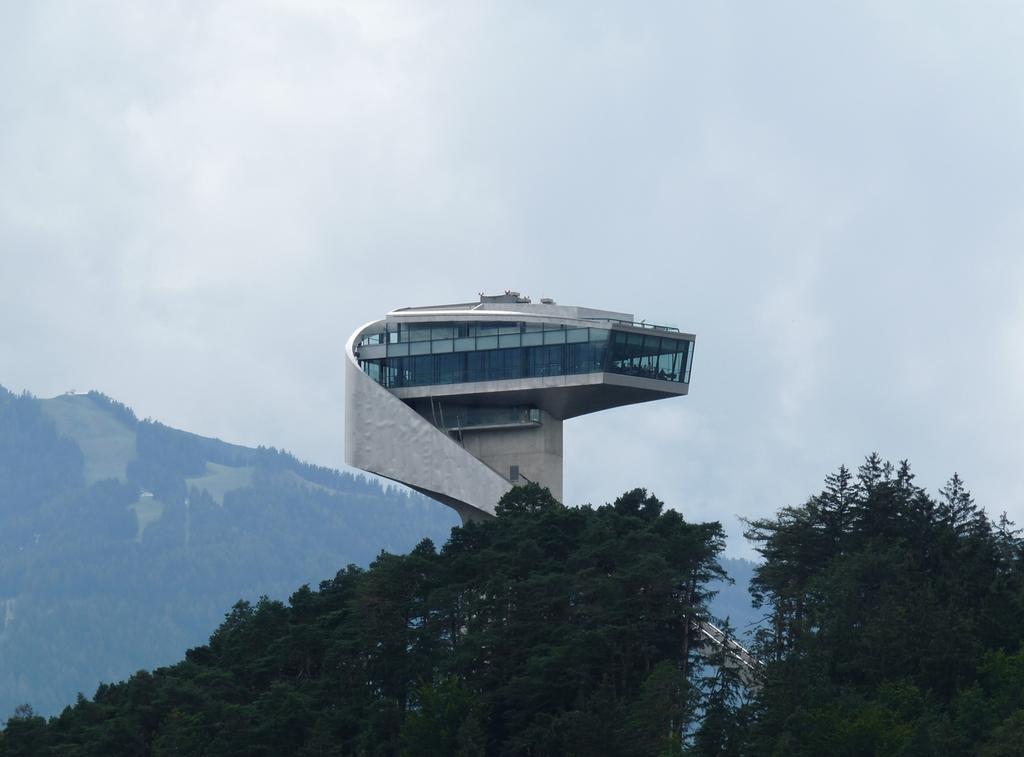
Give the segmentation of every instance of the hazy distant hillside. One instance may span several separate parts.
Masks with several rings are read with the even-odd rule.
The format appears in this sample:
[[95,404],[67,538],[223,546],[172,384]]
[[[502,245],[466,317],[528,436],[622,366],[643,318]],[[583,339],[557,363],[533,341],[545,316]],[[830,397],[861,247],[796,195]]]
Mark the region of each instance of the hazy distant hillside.
[[304,464],[274,449],[250,449],[178,431],[151,421],[139,421],[128,408],[96,393],[41,400],[0,390],[0,722],[20,703],[30,702],[38,713],[54,713],[73,701],[78,690],[91,694],[100,681],[118,680],[141,668],[151,668],[180,658],[187,648],[204,642],[238,598],[285,597],[305,582],[315,585],[349,563],[367,564],[382,550],[405,552],[426,536],[442,544],[457,519],[450,510],[429,500],[357,476]]

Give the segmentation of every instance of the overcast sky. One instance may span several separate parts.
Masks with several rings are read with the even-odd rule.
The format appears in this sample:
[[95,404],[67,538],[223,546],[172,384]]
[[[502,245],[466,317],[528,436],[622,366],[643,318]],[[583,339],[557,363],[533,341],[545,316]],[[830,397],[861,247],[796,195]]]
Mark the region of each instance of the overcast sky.
[[645,485],[692,520],[720,519],[732,535],[730,554],[747,554],[735,516],[763,516],[806,499],[841,462],[855,467],[868,452],[911,460],[921,483],[934,492],[957,470],[987,510],[1024,520],[1024,8],[1020,3],[465,2],[35,2],[0,4],[0,385],[44,396],[94,387],[167,424],[245,444],[279,446],[320,465],[343,466],[343,342],[355,328],[397,306],[463,301],[508,288],[573,304],[620,310],[698,334],[689,397],[615,410],[566,423],[566,501],[605,502],[628,488]]

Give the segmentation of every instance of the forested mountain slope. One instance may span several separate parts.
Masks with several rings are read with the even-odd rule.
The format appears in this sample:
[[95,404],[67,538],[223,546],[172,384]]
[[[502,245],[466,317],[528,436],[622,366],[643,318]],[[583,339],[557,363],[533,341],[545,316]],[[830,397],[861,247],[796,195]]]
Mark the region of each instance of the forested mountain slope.
[[368,570],[348,567],[314,591],[302,586],[286,604],[273,601],[237,604],[207,644],[189,651],[184,662],[99,689],[93,701],[83,700],[49,723],[23,711],[0,736],[0,755],[292,755],[600,755],[604,757],[677,754],[707,702],[734,700],[738,682],[726,673],[705,680],[688,631],[694,618],[706,617],[709,584],[723,574],[717,560],[724,539],[719,523],[691,524],[640,488],[601,508],[565,508],[534,484],[514,489],[499,502],[497,520],[456,529],[440,550],[426,540],[406,556],[381,555]]
[[[507,494],[496,521],[439,534],[406,555],[377,554],[380,546],[402,553],[423,532],[449,530],[431,519],[444,510],[356,478],[304,465],[276,451],[239,448],[136,420],[127,409],[99,396],[60,399],[60,406],[0,393],[0,691],[15,690],[31,675],[115,680],[170,649],[195,642],[234,606],[209,641],[172,666],[106,686],[49,721],[21,709],[0,735],[0,754],[666,755],[816,755],[993,756],[1024,754],[1024,540],[1006,516],[991,520],[955,474],[935,498],[915,483],[909,464],[891,465],[872,454],[854,474],[842,467],[807,501],[748,524],[747,535],[763,559],[756,567],[744,564],[762,621],[752,644],[765,666],[762,685],[746,692],[727,668],[699,661],[692,645],[693,620],[709,617],[710,592],[721,587],[723,534],[718,524],[690,524],[639,488],[600,508],[564,508],[532,484]],[[743,631],[745,602],[740,585],[724,590],[718,609]],[[266,593],[274,597],[328,574],[336,578],[294,592],[289,601],[234,601]],[[110,418],[134,435],[134,457],[122,431],[111,432]],[[370,561],[372,567],[335,570],[342,562]]]
[[0,723],[22,702],[45,714],[60,712],[81,691],[91,695],[100,681],[120,680],[141,668],[152,668],[179,659],[186,649],[204,641],[236,601],[287,597],[297,586],[335,574],[341,565],[367,565],[383,549],[402,554],[427,536],[442,544],[458,520],[447,507],[361,477],[304,464],[277,449],[251,449],[178,431],[151,421],[139,421],[129,409],[99,394],[67,395],[45,401],[0,390]]

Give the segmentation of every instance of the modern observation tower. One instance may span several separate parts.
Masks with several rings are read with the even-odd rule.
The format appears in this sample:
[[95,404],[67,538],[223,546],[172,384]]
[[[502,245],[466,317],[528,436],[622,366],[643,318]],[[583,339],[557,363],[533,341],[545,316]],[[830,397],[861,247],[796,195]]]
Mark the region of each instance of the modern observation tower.
[[[346,463],[407,485],[457,510],[464,522],[492,516],[499,498],[517,484],[534,481],[548,488],[559,501],[562,497],[562,424],[566,419],[614,407],[687,394],[695,337],[672,328],[635,321],[631,314],[558,304],[546,298],[537,303],[508,290],[502,295],[480,297],[479,302],[398,309],[354,332],[346,347]],[[760,688],[764,664],[707,620],[695,619],[695,642],[701,654],[721,653],[723,665],[734,669],[750,689]]]
[[518,483],[536,482],[548,488],[557,499],[562,500],[563,421],[609,408],[687,394],[695,337],[672,328],[635,321],[632,314],[557,304],[548,298],[536,303],[514,291],[494,296],[481,295],[478,302],[398,309],[354,332],[346,347],[346,464],[402,483],[457,510],[464,521],[492,515],[500,497]]

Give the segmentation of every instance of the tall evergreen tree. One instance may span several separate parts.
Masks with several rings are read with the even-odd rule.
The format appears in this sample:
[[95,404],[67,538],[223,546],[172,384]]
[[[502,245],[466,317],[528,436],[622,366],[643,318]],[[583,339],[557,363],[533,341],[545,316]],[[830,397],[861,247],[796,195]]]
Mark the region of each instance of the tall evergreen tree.
[[[426,540],[406,555],[380,554],[367,570],[349,567],[314,590],[300,587],[286,604],[265,598],[256,603],[238,602],[205,646],[190,650],[184,662],[101,689],[49,722],[16,720],[0,740],[0,755],[20,753],[29,746],[39,755],[102,751],[106,754],[154,754],[200,747],[203,754],[482,755],[679,755],[700,714],[701,673],[689,632],[708,615],[709,583],[724,576],[717,560],[725,539],[719,524],[691,524],[643,489],[630,490],[612,504],[596,508],[566,508],[537,486],[515,488],[499,503],[496,521],[457,528],[439,552]],[[730,683],[709,684],[715,715],[735,706]]]

